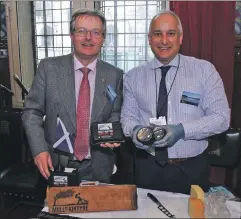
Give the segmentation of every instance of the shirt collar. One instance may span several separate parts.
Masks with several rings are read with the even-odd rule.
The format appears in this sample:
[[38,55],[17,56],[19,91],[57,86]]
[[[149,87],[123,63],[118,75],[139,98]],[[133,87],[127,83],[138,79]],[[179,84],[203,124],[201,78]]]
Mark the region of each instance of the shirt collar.
[[79,70],[81,68],[85,67],[89,68],[92,72],[94,72],[96,68],[97,60],[99,58],[97,58],[92,62],[86,66],[85,66],[77,59],[75,55],[74,56],[74,67],[75,71]]
[[[178,64],[180,68],[181,64],[181,55],[178,53],[170,63],[168,64],[169,66],[178,67]],[[150,66],[152,70],[153,68],[153,70],[161,67],[164,66],[155,56],[150,62]],[[179,64],[179,60],[180,58],[180,62]]]

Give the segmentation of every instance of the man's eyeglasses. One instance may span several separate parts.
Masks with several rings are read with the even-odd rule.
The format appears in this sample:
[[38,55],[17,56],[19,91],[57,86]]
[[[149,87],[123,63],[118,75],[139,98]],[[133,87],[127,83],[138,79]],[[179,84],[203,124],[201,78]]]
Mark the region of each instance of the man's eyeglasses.
[[93,38],[101,38],[103,36],[103,32],[101,30],[97,29],[87,30],[89,29],[84,28],[80,28],[75,30],[74,31],[77,36],[83,37],[87,37],[86,36],[89,31],[91,35]]

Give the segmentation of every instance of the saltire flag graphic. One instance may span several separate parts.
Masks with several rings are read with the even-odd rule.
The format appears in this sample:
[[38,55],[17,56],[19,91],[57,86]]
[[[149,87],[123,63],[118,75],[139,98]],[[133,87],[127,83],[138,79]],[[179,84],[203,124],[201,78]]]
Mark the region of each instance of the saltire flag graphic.
[[57,119],[56,137],[56,141],[53,146],[53,147],[56,151],[56,149],[60,152],[68,153],[73,154],[73,150],[74,140],[73,136],[67,131],[62,121],[58,118]]

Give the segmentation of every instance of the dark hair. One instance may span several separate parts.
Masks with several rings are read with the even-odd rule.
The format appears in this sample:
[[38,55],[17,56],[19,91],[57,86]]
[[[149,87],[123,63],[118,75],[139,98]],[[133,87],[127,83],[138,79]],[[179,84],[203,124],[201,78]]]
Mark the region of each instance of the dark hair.
[[100,11],[94,10],[83,9],[79,9],[75,11],[72,16],[70,23],[70,33],[73,33],[75,30],[75,22],[77,17],[84,16],[86,15],[89,16],[99,17],[102,22],[103,26],[103,36],[105,39],[106,35],[106,20],[104,16]]

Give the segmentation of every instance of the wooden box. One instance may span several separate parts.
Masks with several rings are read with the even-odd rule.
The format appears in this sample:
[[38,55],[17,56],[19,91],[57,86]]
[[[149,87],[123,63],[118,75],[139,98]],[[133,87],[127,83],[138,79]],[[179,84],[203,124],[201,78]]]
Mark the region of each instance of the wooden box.
[[47,188],[47,200],[49,211],[50,213],[57,214],[89,212],[115,211],[128,210],[137,210],[137,190],[135,185],[95,185],[93,186],[86,186],[64,187],[51,187]]

